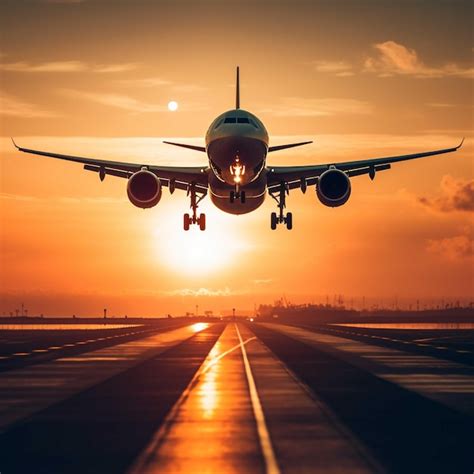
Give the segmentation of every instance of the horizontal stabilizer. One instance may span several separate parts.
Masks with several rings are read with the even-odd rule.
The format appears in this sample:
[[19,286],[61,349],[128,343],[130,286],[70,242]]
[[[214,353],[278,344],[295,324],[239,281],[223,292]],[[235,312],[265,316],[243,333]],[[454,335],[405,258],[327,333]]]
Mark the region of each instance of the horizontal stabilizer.
[[166,141],[163,141],[163,143],[181,147],[190,149],[202,152],[206,152],[206,151],[205,147],[193,145],[178,143]]
[[313,143],[312,141],[305,141],[307,142],[303,142],[288,144],[276,146],[273,146],[269,147],[268,152],[271,152],[286,149],[300,146],[308,144]]

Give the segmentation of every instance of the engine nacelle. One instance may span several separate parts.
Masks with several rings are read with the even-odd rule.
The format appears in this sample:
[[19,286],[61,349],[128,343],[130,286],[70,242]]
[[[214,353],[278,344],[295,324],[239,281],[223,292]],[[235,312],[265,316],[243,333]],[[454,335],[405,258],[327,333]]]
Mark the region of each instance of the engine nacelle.
[[331,207],[337,207],[346,203],[350,196],[351,192],[351,185],[349,177],[341,170],[333,169],[329,169],[320,175],[316,188],[316,193],[322,204]]
[[132,204],[143,209],[154,207],[160,201],[162,194],[162,186],[158,177],[150,171],[142,170],[135,173],[129,178],[127,186],[127,195]]

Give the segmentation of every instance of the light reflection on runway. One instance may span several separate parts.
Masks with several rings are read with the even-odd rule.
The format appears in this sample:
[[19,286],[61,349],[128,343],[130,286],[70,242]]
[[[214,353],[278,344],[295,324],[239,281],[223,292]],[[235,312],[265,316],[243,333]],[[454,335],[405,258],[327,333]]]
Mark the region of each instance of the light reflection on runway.
[[198,472],[241,473],[263,472],[264,468],[251,404],[248,394],[248,389],[238,337],[233,324],[229,324],[203,364],[202,370],[188,388],[187,392],[175,406],[164,426],[158,432],[143,456],[138,461],[132,472],[153,473],[185,473]]

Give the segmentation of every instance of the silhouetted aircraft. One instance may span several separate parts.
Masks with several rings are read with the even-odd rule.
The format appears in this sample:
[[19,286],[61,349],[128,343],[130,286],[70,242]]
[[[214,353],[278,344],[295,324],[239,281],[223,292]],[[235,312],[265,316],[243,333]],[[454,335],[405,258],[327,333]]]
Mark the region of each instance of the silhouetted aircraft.
[[240,93],[239,70],[237,66],[235,108],[220,115],[212,122],[205,136],[206,147],[165,141],[164,143],[207,153],[209,166],[189,167],[159,166],[94,159],[29,149],[17,146],[13,140],[16,148],[23,152],[77,162],[84,164],[84,169],[98,173],[101,180],[110,175],[127,179],[127,193],[130,200],[137,207],[150,208],[158,204],[162,195],[162,187],[167,186],[171,194],[177,189],[186,191],[190,199],[191,214],[184,214],[184,229],[189,230],[191,224],[198,224],[201,230],[206,230],[206,214],[197,214],[198,205],[209,192],[212,202],[222,211],[233,214],[243,214],[256,210],[263,202],[267,193],[277,202],[278,212],[271,212],[271,228],[276,229],[277,225],[284,223],[289,230],[293,227],[292,212],[285,213],[286,201],[289,191],[298,188],[304,193],[308,186],[315,186],[317,197],[325,206],[336,207],[345,204],[351,195],[351,177],[368,174],[372,180],[377,172],[390,169],[392,163],[457,151],[462,146],[463,140],[457,147],[412,154],[354,161],[303,166],[267,166],[266,159],[268,153],[312,143],[311,141],[274,146],[269,146],[269,136],[263,123],[253,114],[240,108]]

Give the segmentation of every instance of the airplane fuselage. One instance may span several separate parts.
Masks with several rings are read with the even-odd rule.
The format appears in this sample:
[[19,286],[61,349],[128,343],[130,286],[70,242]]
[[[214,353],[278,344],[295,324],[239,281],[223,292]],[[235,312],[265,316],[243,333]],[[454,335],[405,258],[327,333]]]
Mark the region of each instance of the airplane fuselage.
[[[254,115],[244,109],[232,109],[218,116],[210,125],[205,138],[210,171],[209,178],[209,192],[212,202],[222,211],[233,214],[242,214],[250,212],[256,209],[264,202],[266,191],[266,160],[269,140],[267,130],[261,121]],[[232,191],[238,193],[245,192],[245,200],[235,199],[232,203],[229,197]]]

